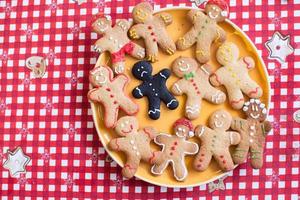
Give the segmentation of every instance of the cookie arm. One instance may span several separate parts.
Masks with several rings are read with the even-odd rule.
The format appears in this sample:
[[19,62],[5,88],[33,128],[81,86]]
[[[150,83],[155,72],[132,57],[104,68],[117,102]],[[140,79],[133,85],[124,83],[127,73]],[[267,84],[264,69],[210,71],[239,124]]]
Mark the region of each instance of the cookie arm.
[[231,127],[233,130],[240,131],[245,129],[246,127],[245,128],[246,124],[246,120],[239,118],[233,118],[232,122],[231,123]]
[[102,98],[101,97],[103,96],[99,95],[98,96],[97,90],[98,92],[99,88],[94,88],[90,90],[87,95],[88,96],[88,100],[89,99],[92,101],[98,102],[102,102]]
[[170,77],[171,73],[169,69],[164,69],[160,71],[159,74],[162,78],[166,79],[166,80]]
[[262,128],[262,132],[264,135],[265,136],[271,131],[272,127],[272,126],[271,122],[267,121],[264,121],[264,122],[260,124],[261,128]]
[[237,132],[233,131],[229,131],[225,133],[227,134],[229,141],[229,145],[235,145],[239,144],[239,143],[241,139],[240,134]]
[[221,75],[220,70],[217,70],[216,72],[211,75],[209,79],[210,83],[214,86],[219,86],[223,85],[223,79]]
[[174,83],[171,89],[171,92],[175,95],[179,95],[177,96],[182,95],[185,93],[186,93],[184,85],[185,81],[182,79]]
[[196,42],[196,38],[197,34],[194,28],[192,28],[182,37],[180,37],[176,43],[177,48],[180,50],[184,50],[190,47]]
[[120,19],[116,24],[117,27],[121,29],[121,30],[127,34],[128,31],[132,23],[125,19]]
[[141,85],[133,89],[132,94],[135,98],[143,98],[141,97],[145,96],[145,91],[143,86]]
[[119,86],[122,90],[128,82],[129,80],[127,76],[123,74],[119,74],[121,75],[117,75],[115,79],[113,81],[114,84],[119,85]]
[[215,42],[219,42],[223,43],[226,39],[226,32],[219,26],[217,26],[216,31],[216,35]]
[[248,56],[246,57],[241,58],[238,62],[239,62],[239,66],[241,66],[247,69],[248,70],[250,70],[254,68],[255,66],[255,62],[253,58]]
[[151,127],[145,127],[144,129],[143,127],[142,133],[147,135],[150,139],[154,139],[158,134],[157,130],[155,128]]
[[164,134],[160,134],[158,135],[154,138],[154,142],[159,145],[163,145],[167,143],[171,136]]
[[192,155],[196,154],[199,150],[199,146],[195,143],[194,142],[190,142],[186,141],[185,143],[185,147],[184,147],[186,155],[187,154]]
[[102,37],[103,38],[98,39],[95,43],[93,48],[95,48],[93,49],[99,53],[102,53],[108,50],[109,48],[109,43],[106,39]]
[[143,26],[145,25],[141,24],[137,24],[133,26],[132,26],[129,31],[129,37],[133,39],[138,39],[142,37],[145,38],[145,32]]
[[162,13],[154,15],[156,17],[162,21],[162,23],[166,26],[170,25],[173,21],[173,18],[171,14],[164,12],[162,12]]
[[206,134],[210,129],[207,127],[202,125],[198,125],[195,129],[194,133],[195,131],[195,136],[196,136],[202,140],[202,136]]
[[112,150],[117,151],[123,151],[124,147],[123,142],[124,142],[124,138],[115,138],[109,141],[111,142],[108,143],[108,147]]

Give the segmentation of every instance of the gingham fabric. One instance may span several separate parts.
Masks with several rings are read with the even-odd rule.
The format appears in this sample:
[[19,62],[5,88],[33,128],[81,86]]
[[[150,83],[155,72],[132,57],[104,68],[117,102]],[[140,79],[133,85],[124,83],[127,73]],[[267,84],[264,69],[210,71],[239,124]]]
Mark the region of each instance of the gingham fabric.
[[[123,199],[164,199],[168,198],[233,199],[300,199],[299,183],[300,147],[299,125],[293,119],[293,114],[300,106],[300,0],[293,0],[256,0],[230,1],[230,19],[245,31],[258,48],[268,68],[270,75],[272,99],[269,120],[274,121],[274,129],[267,138],[264,167],[259,170],[253,170],[248,163],[239,166],[224,181],[226,190],[218,189],[209,194],[207,185],[183,189],[171,189],[155,186],[134,178],[128,181],[122,179],[119,167],[109,159],[99,140],[93,124],[91,109],[86,95],[88,91],[88,74],[96,62],[97,54],[93,52],[91,46],[97,38],[96,34],[90,32],[89,23],[92,15],[101,12],[111,15],[113,19],[130,17],[130,10],[140,1],[114,0],[110,1],[98,0],[84,2],[76,1],[47,1],[43,0],[19,1],[2,1],[0,3],[0,146],[0,191],[1,199],[47,198],[52,199],[62,198]],[[268,59],[268,51],[264,44],[276,31],[291,37],[291,44],[295,49],[294,54],[287,57],[287,62],[283,64]],[[8,170],[2,166],[7,157],[7,150],[13,150],[17,147],[21,147],[25,154],[31,158],[26,174],[16,178],[11,177]],[[25,67],[25,59],[35,55],[45,57],[49,61],[44,78],[34,78],[31,71]],[[174,5],[192,5],[188,0],[151,0],[157,9]]]

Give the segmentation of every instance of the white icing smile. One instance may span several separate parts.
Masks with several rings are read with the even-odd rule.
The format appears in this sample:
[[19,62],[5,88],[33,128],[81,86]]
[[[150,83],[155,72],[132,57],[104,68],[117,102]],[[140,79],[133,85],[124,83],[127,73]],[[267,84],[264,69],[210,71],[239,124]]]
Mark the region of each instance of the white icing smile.
[[107,78],[105,76],[101,75],[97,75],[96,77],[96,81],[100,84],[103,84],[107,82]]
[[144,75],[144,73],[147,74],[147,71],[143,71],[141,74],[141,77],[145,76]]
[[190,69],[190,65],[188,64],[184,65],[186,66],[182,65],[181,65],[180,69],[179,67],[180,71],[185,72],[189,70]]
[[215,15],[211,12],[208,13],[208,14],[211,19],[215,19],[220,15],[217,14]]
[[258,114],[256,114],[250,113],[250,116],[254,119],[258,119],[260,116],[259,112]]

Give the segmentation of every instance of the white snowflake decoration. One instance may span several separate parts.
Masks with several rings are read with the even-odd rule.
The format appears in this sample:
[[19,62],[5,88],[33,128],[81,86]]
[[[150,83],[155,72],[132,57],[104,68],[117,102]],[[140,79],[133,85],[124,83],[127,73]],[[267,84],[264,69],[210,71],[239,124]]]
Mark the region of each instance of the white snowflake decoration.
[[27,135],[30,134],[30,133],[26,125],[27,124],[22,124],[22,128],[19,130],[18,134],[20,134],[23,139],[26,138]]
[[21,187],[25,187],[25,186],[28,182],[28,181],[25,175],[23,174],[22,173],[18,179],[17,177],[17,181],[18,183]]
[[22,82],[24,86],[24,88],[28,88],[31,82],[30,77],[30,76],[26,74]]
[[80,25],[75,24],[74,27],[71,28],[71,33],[75,35],[73,36],[76,36],[76,38],[79,34],[81,30],[79,26]]
[[46,55],[47,60],[48,58],[49,63],[52,62],[50,63],[54,62],[54,61],[56,57],[55,53],[51,48],[47,54]]
[[6,64],[9,58],[8,53],[5,51],[4,50],[1,56],[0,54],[0,59],[4,65],[5,64]]
[[94,150],[92,154],[89,155],[90,158],[88,159],[92,160],[92,161],[95,165],[98,161],[99,156],[97,152],[97,151]]
[[269,59],[274,59],[281,63],[283,63],[286,61],[286,57],[294,52],[294,48],[290,45],[290,37],[289,35],[284,37],[280,33],[276,31],[273,35],[271,39],[266,42],[265,45],[267,48],[269,52]]
[[100,12],[104,10],[105,6],[105,0],[98,0],[100,1],[96,2],[96,6]]
[[50,5],[49,6],[49,10],[53,13],[55,13],[58,7],[57,3],[55,2],[57,1],[52,1]]
[[273,185],[277,184],[280,180],[279,176],[281,176],[273,170],[272,169],[272,174],[268,176],[268,181],[272,182]]
[[279,27],[280,26],[282,21],[282,17],[280,16],[276,13],[274,17],[271,18],[271,23],[275,25],[275,27]]
[[17,177],[22,173],[26,173],[26,167],[30,161],[30,157],[29,157],[23,153],[23,150],[19,147],[13,152],[12,153],[9,149],[7,152],[7,159],[3,164],[3,166],[4,168],[9,170],[11,177]]
[[51,157],[51,156],[47,149],[46,150],[45,148],[44,153],[41,154],[41,159],[44,160],[45,163],[48,163]]
[[76,86],[78,81],[78,79],[76,75],[74,74],[76,73],[72,73],[72,75],[70,79],[70,82],[72,86]]
[[30,25],[28,25],[26,29],[22,30],[24,31],[24,33],[28,39],[32,38],[32,36],[34,33],[34,32]]
[[69,135],[70,138],[74,137],[75,134],[77,134],[77,132],[73,124],[70,124],[69,126],[69,130],[68,128],[66,134]]
[[6,15],[6,16],[10,16],[10,15],[12,11],[12,5],[11,7],[10,3],[6,3],[5,8],[4,6],[4,11]]
[[51,112],[51,111],[54,106],[50,99],[47,99],[47,101],[44,105],[44,110],[45,108],[47,112]]
[[64,180],[64,184],[67,185],[68,189],[71,189],[75,183],[71,175],[68,175],[66,180],[65,178]]
[[2,113],[2,115],[5,111],[7,107],[7,106],[4,99],[0,99],[0,113]]

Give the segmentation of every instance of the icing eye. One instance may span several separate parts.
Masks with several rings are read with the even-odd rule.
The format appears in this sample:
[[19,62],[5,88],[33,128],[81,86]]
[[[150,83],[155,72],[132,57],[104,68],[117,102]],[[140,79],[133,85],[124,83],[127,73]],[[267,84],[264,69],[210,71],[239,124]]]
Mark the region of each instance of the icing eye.
[[265,104],[262,103],[258,106],[261,108],[265,108]]
[[222,117],[225,118],[227,116],[224,114],[222,114]]
[[217,114],[214,116],[217,118],[219,118],[219,115]]
[[141,66],[142,69],[144,69],[144,66]]
[[255,111],[258,111],[258,107],[259,106],[255,105]]
[[124,128],[125,126],[122,122],[121,124],[121,128]]
[[263,114],[266,114],[267,112],[266,108],[265,107],[262,111]]
[[253,110],[255,110],[254,105],[252,105],[251,108]]
[[243,111],[248,111],[249,107],[248,109],[248,106],[244,106],[243,109]]
[[125,124],[129,124],[129,121],[125,121]]
[[248,106],[250,105],[250,104],[249,100],[248,102],[247,102],[243,105]]
[[178,128],[178,131],[182,131],[182,128]]
[[137,71],[140,71],[140,69],[137,69]]
[[187,131],[184,129],[182,129],[182,132],[185,133]]

